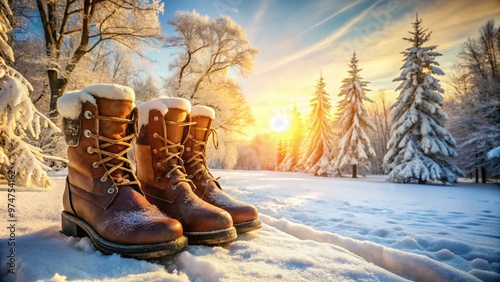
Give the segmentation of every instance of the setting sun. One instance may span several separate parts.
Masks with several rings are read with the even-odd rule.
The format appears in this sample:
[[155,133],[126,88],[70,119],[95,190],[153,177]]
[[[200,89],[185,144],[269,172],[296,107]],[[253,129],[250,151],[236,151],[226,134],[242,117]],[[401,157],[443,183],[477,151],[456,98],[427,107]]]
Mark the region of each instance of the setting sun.
[[279,133],[288,130],[290,125],[289,119],[284,115],[282,114],[276,114],[270,121],[269,125],[272,131]]

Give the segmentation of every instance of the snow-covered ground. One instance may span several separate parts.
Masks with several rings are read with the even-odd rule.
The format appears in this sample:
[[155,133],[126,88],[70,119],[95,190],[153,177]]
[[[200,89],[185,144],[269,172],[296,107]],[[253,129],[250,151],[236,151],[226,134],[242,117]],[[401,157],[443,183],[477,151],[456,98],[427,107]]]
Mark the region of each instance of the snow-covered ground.
[[0,212],[3,223],[0,242],[1,253],[0,277],[2,281],[85,281],[89,280],[114,281],[318,281],[396,281],[407,279],[423,281],[500,281],[500,186],[462,183],[456,186],[397,184],[385,183],[383,177],[373,176],[358,179],[313,177],[305,174],[256,171],[233,171],[215,170],[214,174],[222,176],[221,182],[229,194],[258,206],[263,224],[263,229],[239,236],[236,241],[217,247],[189,246],[182,253],[156,261],[143,261],[125,258],[115,255],[108,256],[96,251],[88,238],[69,238],[60,233],[59,219],[62,208],[61,200],[65,173],[53,174],[54,186],[48,190],[36,190],[16,187],[15,274],[8,274],[10,254],[7,238],[10,234],[7,219],[7,184],[0,184]]

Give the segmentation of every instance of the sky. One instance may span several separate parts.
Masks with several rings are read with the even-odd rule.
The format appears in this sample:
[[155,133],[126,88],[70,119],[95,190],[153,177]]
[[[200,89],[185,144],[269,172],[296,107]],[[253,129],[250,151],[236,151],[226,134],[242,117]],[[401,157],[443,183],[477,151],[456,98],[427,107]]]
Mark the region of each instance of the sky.
[[[418,0],[362,0],[358,1],[344,0],[258,0],[254,1],[234,0],[165,0],[165,10],[160,19],[166,35],[173,34],[168,22],[178,10],[195,10],[199,13],[214,18],[223,15],[229,16],[244,29],[251,44],[261,51],[255,58],[255,66],[248,78],[237,78],[250,105],[256,121],[255,127],[248,131],[254,133],[269,130],[269,122],[277,115],[289,115],[295,102],[305,116],[309,111],[309,101],[314,93],[318,79],[322,73],[326,83],[326,90],[331,96],[333,103],[337,100],[341,82],[347,76],[348,64],[354,50],[357,54],[362,77],[369,82],[369,97],[381,89],[395,98],[399,94],[394,91],[399,84],[391,81],[398,76],[403,59],[401,52],[410,45],[401,38],[408,35],[417,14],[423,21],[423,26],[433,32],[428,45],[438,45],[436,50],[444,55],[437,59],[445,73],[450,72],[463,43],[470,37],[477,36],[479,28],[490,19],[494,19],[498,27],[500,23],[500,0]],[[168,66],[173,57],[167,49],[154,56],[158,75],[168,75]],[[440,78],[446,91],[446,76]]]

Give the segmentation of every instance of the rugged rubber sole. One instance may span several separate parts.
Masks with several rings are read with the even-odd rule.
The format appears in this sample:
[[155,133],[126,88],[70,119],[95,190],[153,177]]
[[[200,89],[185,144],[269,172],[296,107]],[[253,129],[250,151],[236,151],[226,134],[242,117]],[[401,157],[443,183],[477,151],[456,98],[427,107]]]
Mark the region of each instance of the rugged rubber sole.
[[244,233],[258,229],[262,228],[262,224],[260,220],[259,219],[255,219],[255,220],[248,221],[236,224],[233,224],[238,234]]
[[184,234],[188,239],[188,244],[193,245],[214,245],[226,243],[235,240],[237,237],[237,232],[234,227],[230,227],[230,228],[205,232],[184,232]]
[[153,244],[129,245],[114,243],[104,239],[88,224],[84,221],[64,211],[61,213],[62,233],[68,236],[77,237],[89,237],[97,249],[102,252],[109,255],[115,253],[122,255],[120,256],[141,259],[153,259],[176,253],[182,251],[186,246],[188,241],[186,237],[184,236],[168,242]]

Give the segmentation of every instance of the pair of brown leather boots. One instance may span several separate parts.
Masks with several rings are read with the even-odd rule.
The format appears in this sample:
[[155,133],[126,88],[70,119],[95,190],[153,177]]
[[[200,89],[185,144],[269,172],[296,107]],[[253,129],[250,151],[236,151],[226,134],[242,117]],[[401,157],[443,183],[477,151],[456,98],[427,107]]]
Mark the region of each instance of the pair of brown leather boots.
[[[203,106],[191,106],[190,102],[181,98],[161,98],[135,106],[135,96],[132,89],[124,86],[103,84],[90,86],[81,91],[65,93],[58,101],[58,110],[63,118],[64,133],[68,147],[68,175],[63,199],[62,232],[70,236],[89,236],[96,248],[106,254],[117,253],[124,256],[145,259],[160,257],[181,251],[188,243],[213,245],[233,241],[238,234],[261,228],[256,207],[236,200],[225,193],[207,168],[205,154],[208,139],[212,132],[211,123],[215,117],[214,109]],[[126,154],[135,156],[137,175],[132,167],[132,163]]]

